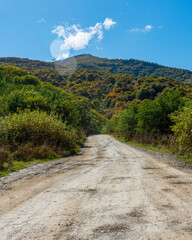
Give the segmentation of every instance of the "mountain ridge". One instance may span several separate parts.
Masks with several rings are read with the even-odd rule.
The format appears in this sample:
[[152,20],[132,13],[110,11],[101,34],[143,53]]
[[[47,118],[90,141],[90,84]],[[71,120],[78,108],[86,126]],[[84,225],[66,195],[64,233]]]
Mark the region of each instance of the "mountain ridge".
[[[183,82],[187,82],[192,80],[192,71],[185,69],[171,67],[165,66],[155,63],[129,58],[131,59],[112,59],[96,57],[89,54],[80,54],[82,55],[77,55],[68,59],[68,60],[73,59],[77,63],[74,70],[85,69],[92,69],[96,70],[109,72],[113,74],[129,74],[133,76],[140,77],[144,77],[152,75],[164,77],[169,77]],[[42,81],[41,74],[42,70],[54,75],[55,80],[59,79],[55,67],[56,63],[64,64],[66,60],[58,61],[48,62],[37,60],[33,60],[26,58],[20,58],[8,57],[6,58],[0,58],[0,64],[7,65],[11,65],[19,67],[24,70],[26,70],[40,78]],[[65,71],[61,74],[65,75]]]

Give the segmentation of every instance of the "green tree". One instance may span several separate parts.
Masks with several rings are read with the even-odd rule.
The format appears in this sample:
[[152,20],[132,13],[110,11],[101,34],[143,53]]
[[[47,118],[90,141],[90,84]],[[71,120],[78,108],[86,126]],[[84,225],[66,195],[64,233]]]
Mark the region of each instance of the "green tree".
[[175,137],[175,142],[178,148],[181,153],[186,153],[186,152],[190,154],[192,153],[192,104],[191,99],[181,110],[172,114],[171,115],[170,117],[174,124],[172,127],[172,131],[174,132],[176,139]]
[[138,123],[138,105],[132,105],[130,108],[125,110],[120,113],[118,123],[118,128],[121,135],[127,139],[130,139],[134,135],[136,131],[136,127]]
[[169,133],[170,131],[170,127],[172,124],[171,118],[170,120],[169,115],[170,114],[178,109],[182,104],[182,100],[179,94],[171,90],[170,90],[160,96],[156,100],[152,101],[152,100],[145,101],[141,107],[140,106],[139,113],[138,130],[141,132],[146,133],[144,132],[153,133],[158,133],[162,134]]

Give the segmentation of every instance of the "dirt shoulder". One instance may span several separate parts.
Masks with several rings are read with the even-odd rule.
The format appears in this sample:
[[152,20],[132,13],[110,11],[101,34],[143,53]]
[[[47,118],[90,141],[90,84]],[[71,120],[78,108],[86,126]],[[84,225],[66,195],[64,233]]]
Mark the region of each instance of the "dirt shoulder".
[[130,147],[140,151],[141,152],[148,154],[153,157],[169,164],[174,167],[188,172],[192,172],[192,163],[188,163],[181,159],[174,156],[170,154],[158,152],[159,151],[154,151],[147,149],[143,147],[135,146],[137,145],[127,143],[115,138],[117,140],[128,145]]

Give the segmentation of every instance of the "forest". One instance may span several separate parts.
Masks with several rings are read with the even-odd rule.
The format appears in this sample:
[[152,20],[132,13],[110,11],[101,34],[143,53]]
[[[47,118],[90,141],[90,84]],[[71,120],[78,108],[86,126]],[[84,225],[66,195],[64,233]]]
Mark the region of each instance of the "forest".
[[120,59],[116,61],[118,66],[114,72],[110,68],[110,63],[104,67],[104,62],[109,61],[113,64],[115,60],[102,59],[103,63],[98,64],[98,59],[94,57],[94,61],[89,61],[89,65],[85,64],[89,55],[82,55],[77,57],[84,59],[79,66],[85,65],[82,69],[78,69],[70,76],[62,75],[55,70],[53,63],[14,58],[1,58],[0,68],[0,169],[7,169],[16,161],[23,161],[28,162],[35,159],[54,159],[77,153],[83,145],[87,135],[103,133],[111,134],[123,140],[158,147],[178,156],[188,161],[192,161],[192,88],[191,83],[185,80],[191,76],[191,71],[167,68],[152,64],[156,74],[152,74],[147,67],[149,63],[143,62],[135,63],[134,69],[138,69],[139,64],[144,64],[143,73],[137,71],[137,74],[127,70],[132,60],[120,63],[126,65],[119,70]]
[[128,74],[112,74],[108,72],[93,70],[89,70],[85,69],[83,70],[78,70],[73,74],[69,77],[62,81],[59,86],[68,92],[77,96],[80,98],[88,99],[91,104],[91,107],[95,109],[102,114],[109,118],[115,113],[128,107],[134,102],[140,103],[147,99],[153,100],[158,97],[158,95],[170,89],[177,92],[182,96],[189,95],[192,91],[190,84],[181,82],[180,81],[169,78],[153,76],[144,77],[142,78],[134,77]]
[[88,134],[99,133],[107,120],[93,109],[90,109],[86,102],[82,103],[74,96],[65,92],[61,89],[55,87],[49,83],[43,83],[36,77],[16,67],[8,66],[0,66],[0,140],[1,144],[0,149],[0,168],[6,168],[10,166],[13,161],[22,160],[29,161],[33,159],[49,159],[58,158],[79,152],[79,147],[82,146]]
[[[41,81],[47,81],[51,82],[56,85],[63,80],[63,76],[65,76],[68,70],[71,66],[75,67],[75,70],[86,69],[90,69],[95,70],[102,71],[114,74],[129,74],[129,75],[141,78],[142,77],[153,76],[166,77],[185,82],[191,82],[192,78],[192,71],[176,68],[163,66],[158,64],[139,60],[133,59],[126,60],[122,59],[113,59],[101,58],[93,56],[89,54],[81,54],[83,55],[78,55],[63,61],[58,61],[46,62],[21,58],[10,57],[6,58],[0,58],[0,64],[6,65],[10,65],[15,66],[27,71],[33,75],[37,76]],[[60,74],[56,71],[58,66]],[[71,62],[71,64],[66,64],[66,62]]]
[[182,97],[181,94],[171,89],[162,93],[154,100],[145,100],[141,103],[136,102],[129,107],[119,112],[112,117],[106,125],[104,130],[106,133],[110,133],[127,141],[131,141],[136,143],[140,143],[147,145],[153,146],[163,150],[167,150],[172,153],[180,157],[185,156],[187,161],[192,161],[192,95]]

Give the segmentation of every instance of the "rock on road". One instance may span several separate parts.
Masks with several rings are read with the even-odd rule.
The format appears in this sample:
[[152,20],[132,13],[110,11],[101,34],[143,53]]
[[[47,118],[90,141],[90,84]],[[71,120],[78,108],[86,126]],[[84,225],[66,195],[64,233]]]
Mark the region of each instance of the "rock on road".
[[4,178],[0,178],[0,240],[41,239],[51,240],[56,239],[66,240],[117,239],[145,240],[172,239],[185,240],[192,239],[192,173],[172,166],[168,162],[160,160],[145,152],[138,150],[107,135],[97,135],[88,137],[86,144],[81,153],[76,156],[32,166]]

